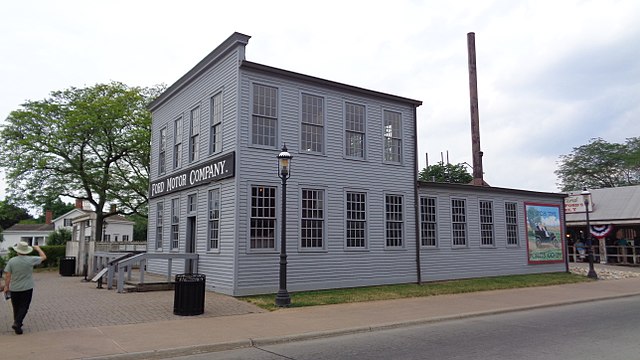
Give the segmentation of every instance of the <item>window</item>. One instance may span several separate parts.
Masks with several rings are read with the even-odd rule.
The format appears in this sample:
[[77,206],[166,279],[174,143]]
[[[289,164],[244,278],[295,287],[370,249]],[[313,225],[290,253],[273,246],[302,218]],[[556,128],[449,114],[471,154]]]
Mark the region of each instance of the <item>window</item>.
[[72,226],[72,219],[64,219],[63,222],[63,226],[67,227],[68,225],[68,227]]
[[159,152],[158,169],[158,173],[163,175],[166,171],[165,165],[166,151],[166,143],[167,131],[166,127],[165,127],[160,130],[159,141]]
[[358,248],[362,249],[366,248],[366,193],[356,192],[347,192],[346,197],[346,217],[347,221],[346,232],[346,248]]
[[179,245],[179,222],[180,204],[180,200],[177,198],[171,200],[171,249],[178,249]]
[[250,249],[275,249],[276,204],[276,187],[253,186],[251,190],[251,208],[250,231]]
[[182,148],[183,126],[183,121],[182,117],[175,120],[174,129],[174,160],[173,164],[175,169],[182,167]]
[[494,246],[494,235],[493,212],[493,203],[490,201],[482,201],[482,199],[479,203],[480,209],[480,215],[481,237],[481,245],[486,246]]
[[434,247],[437,245],[436,206],[437,199],[434,197],[421,197],[420,202],[421,220],[420,224],[421,228],[421,245],[427,247]]
[[163,206],[163,202],[159,202],[157,205],[156,212],[156,249],[162,249],[163,245],[162,243],[163,241],[163,213],[164,211]]
[[384,110],[384,160],[392,162],[401,162],[402,145],[401,132],[401,115],[400,113]]
[[349,103],[345,103],[345,156],[350,157],[363,159],[365,154],[364,150],[365,146],[365,106]]
[[211,110],[210,127],[210,143],[209,154],[220,152],[222,149],[221,124],[222,120],[222,94],[220,93],[211,98],[210,106]]
[[518,245],[519,242],[518,239],[517,210],[517,203],[513,202],[505,202],[505,214],[507,230],[507,245]]
[[190,128],[189,151],[189,162],[196,162],[199,158],[199,141],[200,119],[200,109],[201,108],[197,107],[191,110],[190,121]]
[[220,189],[214,189],[209,191],[208,196],[208,250],[212,250],[219,249],[219,245],[220,235],[219,231],[220,209]]
[[451,202],[452,228],[453,232],[452,237],[452,245],[458,247],[467,245],[466,218],[466,200],[462,199],[452,199]]
[[304,249],[322,249],[324,245],[323,239],[324,219],[324,190],[302,189],[302,196],[301,233],[301,247]]
[[253,84],[253,91],[252,139],[252,144],[272,147],[276,147],[276,139],[278,126],[277,92],[277,88],[257,84]]
[[109,242],[111,241],[110,234],[104,234],[103,237],[103,241],[105,242]]
[[320,153],[323,153],[324,135],[324,107],[323,98],[303,93],[302,96],[302,107],[301,111],[302,115],[301,142],[301,151]]
[[129,235],[122,235],[122,241],[125,242],[129,241]]
[[386,224],[385,228],[386,232],[386,247],[403,247],[403,200],[402,196],[396,195],[385,195],[385,204]]
[[197,209],[197,195],[195,194],[190,194],[189,196],[188,194],[187,201],[188,205],[187,210],[189,213],[192,213],[196,211]]

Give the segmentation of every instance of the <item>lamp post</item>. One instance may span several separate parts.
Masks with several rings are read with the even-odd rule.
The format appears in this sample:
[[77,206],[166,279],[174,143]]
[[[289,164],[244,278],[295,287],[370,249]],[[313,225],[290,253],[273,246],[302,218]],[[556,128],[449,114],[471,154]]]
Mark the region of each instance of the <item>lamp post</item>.
[[278,175],[282,181],[282,203],[281,236],[279,279],[279,289],[275,299],[276,306],[283,307],[290,305],[291,301],[290,296],[287,290],[287,265],[286,242],[286,182],[290,175],[290,160],[292,159],[292,155],[287,150],[286,144],[283,144],[282,151],[277,155],[279,168]]
[[589,270],[587,275],[589,278],[596,279],[598,278],[594,268],[593,257],[592,239],[591,236],[589,216],[589,199],[590,193],[585,186],[583,187],[582,196],[585,209],[586,219],[586,224],[587,228],[586,235],[589,265]]

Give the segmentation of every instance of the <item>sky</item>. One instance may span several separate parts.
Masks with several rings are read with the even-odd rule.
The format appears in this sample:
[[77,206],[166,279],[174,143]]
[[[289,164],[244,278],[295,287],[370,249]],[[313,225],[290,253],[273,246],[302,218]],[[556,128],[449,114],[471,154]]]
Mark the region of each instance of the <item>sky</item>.
[[[490,186],[558,193],[556,171],[559,157],[597,137],[617,144],[640,134],[640,0],[577,1],[573,0],[420,1],[416,0],[368,1],[254,1],[76,0],[3,0],[0,9],[0,120],[27,100],[44,100],[53,91],[117,81],[133,86],[171,85],[235,31],[251,36],[246,53],[247,60],[342,83],[423,101],[417,112],[419,170],[438,161],[472,164],[467,37],[468,32],[475,32],[481,149],[483,153],[484,179]],[[6,185],[0,180],[0,197],[4,196]]]

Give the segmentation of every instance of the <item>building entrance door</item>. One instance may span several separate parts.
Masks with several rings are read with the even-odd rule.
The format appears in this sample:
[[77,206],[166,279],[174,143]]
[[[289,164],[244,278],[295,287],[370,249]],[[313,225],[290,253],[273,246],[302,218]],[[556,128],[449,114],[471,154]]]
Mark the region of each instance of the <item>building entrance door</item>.
[[[196,253],[196,217],[188,217],[187,222],[186,247],[185,252],[189,254],[190,253]],[[195,265],[195,261],[188,258],[185,262],[185,273],[197,273],[197,269]]]

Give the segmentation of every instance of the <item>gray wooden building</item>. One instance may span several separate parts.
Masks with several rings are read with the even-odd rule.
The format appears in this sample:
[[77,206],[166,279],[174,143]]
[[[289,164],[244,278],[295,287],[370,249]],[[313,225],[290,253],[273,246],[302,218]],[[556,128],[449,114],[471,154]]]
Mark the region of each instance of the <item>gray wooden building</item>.
[[[416,110],[422,102],[246,61],[244,53],[250,36],[234,33],[149,105],[153,116],[148,245],[148,254],[198,253],[197,272],[207,275],[206,288],[235,296],[274,292],[278,289],[281,189],[277,158],[284,143],[293,157],[286,198],[287,218],[288,286],[290,291],[400,283],[513,273],[563,271],[564,259],[527,259],[525,202],[562,206],[561,195],[463,185],[455,186],[424,183],[418,186]],[[516,205],[514,219],[517,223],[517,243],[506,245],[505,201]],[[481,211],[479,201],[492,201],[494,245],[480,244],[486,231],[486,203]],[[168,262],[149,260],[148,271],[165,273]],[[465,243],[461,243],[460,210],[465,212]],[[182,273],[185,265],[174,260],[171,272]]]

